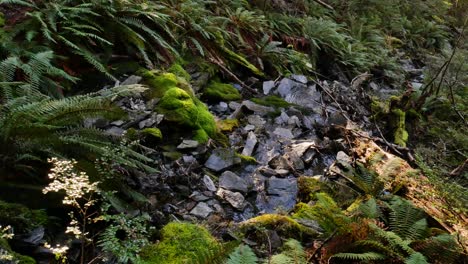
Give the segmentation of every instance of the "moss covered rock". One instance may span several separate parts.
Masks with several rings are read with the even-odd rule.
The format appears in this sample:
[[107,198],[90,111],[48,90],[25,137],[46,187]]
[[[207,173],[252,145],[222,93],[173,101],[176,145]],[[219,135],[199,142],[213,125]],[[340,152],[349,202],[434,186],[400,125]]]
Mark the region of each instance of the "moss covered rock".
[[239,92],[233,85],[219,82],[217,81],[211,81],[208,85],[203,91],[203,98],[213,102],[226,101],[232,101],[239,100],[242,98]]
[[238,119],[227,119],[223,120],[219,120],[217,123],[217,125],[220,131],[223,132],[229,132],[233,131],[234,128],[239,127],[239,123]]
[[177,76],[176,74],[168,72],[162,72],[155,70],[151,70],[141,69],[136,73],[143,78],[142,82],[150,88],[147,94],[148,98],[159,98],[163,97],[166,92],[173,88],[177,87],[182,89],[191,95],[193,95],[193,92],[191,88],[189,83],[183,78]]
[[32,210],[20,204],[10,203],[5,202],[0,200],[0,224],[5,226],[8,225],[13,226],[15,233],[19,234],[27,232],[35,228],[46,224],[48,220],[47,214],[42,210]]
[[161,231],[162,238],[160,242],[156,244],[150,245],[144,248],[141,253],[142,262],[150,264],[170,264],[189,263],[215,250],[219,247],[215,238],[211,236],[207,229],[195,224],[173,222],[166,225]]
[[161,130],[157,128],[146,128],[141,131],[141,132],[143,136],[148,137],[152,139],[159,140],[161,140],[163,137]]
[[264,214],[245,221],[241,224],[241,228],[245,231],[253,228],[256,229],[269,229],[274,230],[287,237],[296,237],[304,235],[316,236],[317,232],[314,230],[301,224],[290,216],[275,214]]
[[191,76],[190,75],[183,67],[180,63],[173,63],[169,69],[168,67],[167,71],[170,73],[172,73],[177,76],[184,79],[189,82],[191,80]]
[[392,113],[392,125],[394,128],[394,143],[403,147],[406,147],[406,145],[408,138],[408,133],[406,130],[405,126],[406,118],[406,114],[403,110],[399,109],[393,109],[391,113]]
[[186,127],[194,131],[194,139],[200,142],[206,142],[211,137],[216,137],[217,131],[216,123],[212,114],[208,110],[207,106],[199,100],[180,88],[175,87],[168,90],[164,95],[158,105],[156,110],[160,113],[165,115],[165,119],[178,125],[184,127]]
[[281,97],[273,95],[268,95],[270,96],[267,96],[259,98],[252,98],[251,101],[261,105],[274,107],[277,108],[284,108],[294,105],[290,103],[281,98]]

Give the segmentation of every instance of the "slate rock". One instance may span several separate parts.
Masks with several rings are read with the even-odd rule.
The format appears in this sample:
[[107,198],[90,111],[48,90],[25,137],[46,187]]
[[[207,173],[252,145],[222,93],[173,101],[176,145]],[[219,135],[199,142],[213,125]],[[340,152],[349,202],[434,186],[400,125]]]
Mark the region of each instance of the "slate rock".
[[297,194],[297,180],[294,178],[283,178],[271,177],[268,181],[267,189],[267,193],[271,195],[282,195],[285,193]]
[[214,210],[210,207],[204,202],[199,202],[190,212],[190,214],[194,215],[200,218],[205,218],[209,216],[213,211]]
[[124,86],[122,85],[130,85],[139,84],[142,79],[142,77],[134,75],[131,75],[120,84],[120,85]]
[[245,180],[234,173],[230,171],[226,171],[220,176],[219,181],[219,187],[229,190],[234,191],[239,191],[245,193],[248,191],[248,185],[246,181]]
[[195,140],[183,140],[177,147],[177,149],[190,149],[197,148],[199,146],[199,142]]
[[217,196],[229,203],[232,206],[237,209],[242,210],[245,206],[245,200],[244,196],[240,193],[238,192],[234,192],[220,188],[217,192]]
[[240,157],[236,154],[234,150],[230,149],[219,148],[214,150],[208,159],[205,164],[206,167],[212,170],[217,172],[222,171],[231,167],[242,162],[241,161]]
[[217,190],[217,189],[214,183],[211,178],[207,175],[204,175],[202,180],[207,190],[211,191],[213,192]]
[[263,91],[263,93],[266,95],[268,95],[270,92],[275,86],[275,82],[273,81],[267,81],[263,82],[263,87],[262,85]]
[[106,130],[105,133],[109,135],[117,137],[121,137],[125,132],[125,130],[121,128],[116,126],[112,126],[112,127]]
[[253,152],[258,141],[256,135],[251,130],[248,134],[246,142],[244,148],[242,152],[242,155],[249,156],[251,156]]
[[281,138],[288,139],[292,139],[294,138],[294,134],[293,136],[291,129],[284,128],[278,127],[272,133]]

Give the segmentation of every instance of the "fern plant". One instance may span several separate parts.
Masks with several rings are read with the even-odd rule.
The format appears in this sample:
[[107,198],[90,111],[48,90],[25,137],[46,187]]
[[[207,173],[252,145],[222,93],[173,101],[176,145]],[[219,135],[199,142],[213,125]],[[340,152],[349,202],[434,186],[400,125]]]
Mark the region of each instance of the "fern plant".
[[[104,147],[113,145],[111,138],[101,131],[95,128],[87,128],[82,125],[83,120],[90,117],[101,116],[113,118],[122,116],[122,111],[111,103],[114,96],[144,91],[142,86],[122,86],[110,90],[105,94],[97,93],[70,97],[62,99],[52,99],[39,93],[32,94],[7,100],[0,106],[0,143],[2,147],[0,151],[0,169],[5,172],[19,170],[32,171],[34,162],[43,162],[48,157],[52,156],[64,158],[89,158],[93,159],[104,151]],[[148,161],[150,160],[139,155],[134,159]]]
[[254,264],[258,263],[258,259],[254,252],[253,251],[249,246],[241,244],[230,254],[226,264]]

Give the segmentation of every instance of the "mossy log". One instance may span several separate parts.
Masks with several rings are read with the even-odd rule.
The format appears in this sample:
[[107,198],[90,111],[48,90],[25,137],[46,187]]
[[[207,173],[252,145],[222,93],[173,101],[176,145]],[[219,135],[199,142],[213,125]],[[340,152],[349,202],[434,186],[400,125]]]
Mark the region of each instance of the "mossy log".
[[404,160],[396,156],[385,151],[370,139],[356,136],[353,143],[354,147],[353,150],[359,159],[358,161],[364,164],[366,168],[376,172],[380,178],[385,184],[386,189],[393,191],[403,187],[405,188],[405,198],[411,201],[416,206],[422,209],[436,220],[448,231],[452,233],[458,233],[460,242],[465,249],[468,250],[468,216],[463,213],[454,213],[451,209],[451,205],[446,202],[438,192],[435,186],[420,171],[413,168]]

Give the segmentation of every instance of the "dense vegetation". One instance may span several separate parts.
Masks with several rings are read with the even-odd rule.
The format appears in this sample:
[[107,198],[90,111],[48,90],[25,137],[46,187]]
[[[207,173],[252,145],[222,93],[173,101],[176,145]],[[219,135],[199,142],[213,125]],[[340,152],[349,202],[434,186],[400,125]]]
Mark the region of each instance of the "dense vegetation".
[[[213,117],[205,103],[246,99],[271,106],[286,107],[290,104],[273,97],[258,98],[260,89],[248,79],[268,80],[300,73],[313,80],[339,81],[354,87],[358,77],[370,76],[363,81],[368,88],[373,83],[399,90],[400,94],[386,100],[369,95],[368,110],[372,112],[372,123],[397,154],[410,153],[408,163],[428,178],[435,193],[426,194],[446,204],[452,215],[467,215],[468,191],[466,119],[468,98],[467,32],[468,2],[455,0],[318,0],[266,1],[224,0],[214,1],[192,0],[0,0],[0,186],[23,186],[65,194],[64,202],[72,213],[61,220],[48,219],[43,211],[33,210],[15,203],[14,197],[0,196],[0,263],[34,263],[34,259],[19,254],[7,241],[12,238],[11,230],[20,235],[46,224],[53,231],[68,225],[70,238],[65,239],[62,230],[48,235],[48,242],[71,247],[68,256],[63,247],[54,248],[58,261],[88,263],[110,259],[119,263],[264,263],[402,263],[462,263],[467,256],[466,238],[437,223],[437,219],[402,197],[402,192],[389,193],[375,172],[354,160],[346,175],[351,181],[352,195],[343,195],[340,185],[305,179],[299,182],[299,202],[291,214],[258,216],[242,223],[228,242],[214,237],[203,226],[174,222],[168,224],[156,221],[150,211],[149,200],[130,183],[134,174],[158,174],[165,168],[153,166],[159,151],[169,155],[172,151],[158,147],[163,138],[189,130],[193,139],[209,146],[228,146],[228,138],[224,133],[239,125],[233,121],[226,130]],[[164,115],[174,131],[162,131],[156,126],[144,129],[128,128],[123,134],[110,134],[88,121],[103,118],[108,123],[129,118],[116,101],[131,96],[149,101],[156,100],[155,111]],[[246,245],[244,237],[261,237],[275,227],[285,241],[281,250],[274,252],[254,243]],[[413,85],[401,61],[410,58],[425,70],[421,86]],[[189,68],[209,75],[201,90],[193,90]],[[318,222],[323,232],[316,234],[300,223],[299,218]],[[130,75],[142,76],[142,84],[118,85]],[[242,88],[240,93],[233,85],[222,83],[232,81]],[[250,157],[238,156],[245,162],[257,162]]]

